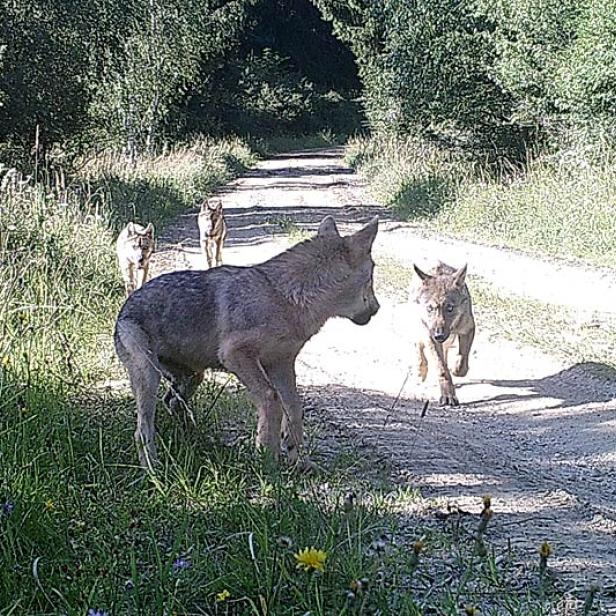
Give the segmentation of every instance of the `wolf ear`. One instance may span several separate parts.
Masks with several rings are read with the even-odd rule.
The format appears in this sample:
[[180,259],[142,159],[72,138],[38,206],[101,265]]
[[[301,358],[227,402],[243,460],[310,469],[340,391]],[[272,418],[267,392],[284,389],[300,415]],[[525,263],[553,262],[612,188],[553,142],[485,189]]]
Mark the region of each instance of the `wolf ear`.
[[456,286],[461,287],[465,282],[467,271],[467,264],[466,264],[458,270],[453,274],[453,281]]
[[154,228],[152,223],[149,223],[146,227],[143,234],[151,237],[153,237],[154,233]]
[[428,280],[432,278],[432,276],[428,274],[423,271],[415,264],[413,264],[413,266],[414,270],[421,280],[424,281]]
[[352,260],[359,260],[369,254],[378,230],[378,216],[375,216],[368,224],[354,234],[346,238],[347,243],[351,254]]
[[216,212],[221,213],[223,208],[223,205],[222,200],[218,199],[215,203],[215,207],[214,208]]
[[200,207],[200,211],[201,213],[206,212],[209,206],[208,200],[206,199],[204,199],[201,203]]
[[340,237],[334,218],[331,216],[326,216],[321,222],[318,231],[318,237],[328,238]]
[[135,235],[135,230],[134,221],[133,223],[132,221],[128,223],[126,228],[129,236]]

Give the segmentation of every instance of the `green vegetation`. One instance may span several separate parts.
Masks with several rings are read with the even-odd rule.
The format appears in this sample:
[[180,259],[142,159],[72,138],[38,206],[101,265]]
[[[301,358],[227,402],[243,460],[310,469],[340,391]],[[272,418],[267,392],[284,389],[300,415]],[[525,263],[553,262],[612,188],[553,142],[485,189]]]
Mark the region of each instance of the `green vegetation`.
[[597,265],[616,267],[616,250],[613,239],[616,235],[616,176],[614,172],[614,154],[608,147],[585,150],[580,147],[533,159],[523,168],[510,167],[498,173],[492,173],[461,151],[441,148],[424,140],[414,139],[383,138],[370,141],[358,139],[350,143],[346,157],[368,178],[372,192],[379,201],[389,205],[401,219],[419,221],[427,227],[443,233],[460,235],[474,241],[513,247],[521,250],[565,258],[578,258]]
[[473,280],[473,297],[478,307],[478,319],[499,335],[515,342],[532,345],[546,352],[560,357],[574,364],[581,363],[595,364],[600,374],[595,369],[595,375],[613,381],[616,377],[616,363],[613,351],[616,341],[616,321],[612,318],[605,318],[601,320],[593,320],[590,315],[586,321],[580,319],[573,310],[536,301],[509,296],[503,297],[499,290],[484,281]]
[[[306,614],[362,614],[367,610],[420,616],[430,605],[444,614],[458,615],[460,605],[481,608],[484,614],[547,615],[558,598],[549,575],[540,575],[534,562],[521,572],[517,555],[482,543],[487,552],[477,552],[478,518],[452,519],[442,524],[419,520],[408,526],[416,494],[395,488],[372,472],[365,452],[348,451],[326,461],[329,471],[308,476],[267,471],[267,462],[256,458],[246,424],[245,399],[226,392],[211,407],[221,388],[213,379],[195,403],[197,428],[186,429],[177,419],[160,414],[159,428],[164,444],[162,468],[156,477],[146,478],[134,465],[132,400],[125,390],[86,392],[77,397],[65,388],[13,388],[6,370],[3,375],[0,453],[3,465],[0,517],[0,614],[84,614],[90,609],[112,614]],[[323,572],[297,569],[296,553],[313,546],[326,552]],[[435,576],[450,583],[434,583]]]
[[[319,462],[326,467],[308,478],[272,469],[269,461],[256,458],[252,446],[253,419],[242,391],[212,375],[195,402],[196,430],[161,413],[162,469],[148,478],[135,466],[133,402],[112,348],[113,320],[124,297],[112,244],[127,220],[154,223],[156,230],[251,164],[258,153],[341,142],[341,136],[367,132],[348,147],[349,160],[365,174],[378,198],[401,215],[438,231],[616,267],[614,151],[610,148],[616,111],[616,0],[417,0],[312,0],[0,0],[0,615],[237,614],[472,614],[551,615],[559,597],[542,560],[521,571],[516,555],[489,545],[482,535],[491,516],[427,520],[414,513],[415,492],[394,488],[387,472],[375,476],[370,451],[344,450]],[[614,336],[603,328],[581,331],[567,311],[500,297],[479,282],[473,286],[482,320],[513,339],[552,347],[570,357],[613,365]],[[298,551],[310,547],[325,551],[307,570],[296,569]],[[293,219],[272,220],[295,240],[304,237]],[[394,263],[391,278],[406,282],[408,271]],[[573,332],[563,345],[562,331]]]
[[70,152],[83,152],[93,145],[122,146],[129,158],[159,152],[162,147],[197,134],[271,136],[291,133],[302,134],[328,129],[341,133],[357,130],[362,113],[356,100],[360,86],[351,52],[331,34],[331,26],[321,20],[317,8],[305,0],[53,0],[43,3],[32,0],[0,1],[0,140],[28,150],[34,145],[41,160],[55,143],[70,144]]

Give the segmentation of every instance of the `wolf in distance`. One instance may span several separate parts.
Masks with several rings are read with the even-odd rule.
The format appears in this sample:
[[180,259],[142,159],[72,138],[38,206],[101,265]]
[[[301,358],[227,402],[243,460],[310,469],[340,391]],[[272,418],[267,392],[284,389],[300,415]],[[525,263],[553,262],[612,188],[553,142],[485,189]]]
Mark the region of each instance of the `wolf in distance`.
[[157,390],[162,377],[171,384],[163,400],[172,411],[185,405],[202,381],[205,368],[223,369],[235,374],[245,386],[258,414],[256,446],[269,449],[277,458],[281,448],[281,434],[290,464],[298,461],[303,439],[303,408],[296,386],[295,360],[304,345],[332,316],[344,317],[360,325],[367,324],[380,307],[373,290],[373,263],[371,250],[378,228],[377,217],[353,235],[341,237],[333,217],[327,216],[320,224],[317,235],[294,246],[264,263],[247,267],[224,266],[206,270],[178,271],[158,276],[128,298],[117,317],[114,348],[128,373],[137,408],[137,425],[135,436],[142,465],[149,468],[156,458],[155,435],[155,413]]
[[145,228],[141,225],[130,221],[119,235],[116,244],[116,249],[119,265],[124,283],[127,296],[143,285],[147,279],[150,258],[154,250],[155,244],[153,224],[149,223]]
[[475,323],[473,314],[471,297],[465,281],[467,269],[466,265],[457,270],[449,265],[439,262],[437,266],[427,273],[414,266],[417,277],[411,285],[409,301],[414,317],[411,321],[415,334],[414,345],[417,359],[418,375],[423,382],[427,378],[429,362],[434,364],[438,373],[441,404],[455,406],[459,405],[448,364],[448,352],[457,340],[458,346],[458,355],[452,372],[456,376],[465,376],[469,368],[469,356],[475,333]]
[[223,212],[223,205],[221,199],[211,199],[203,202],[198,217],[198,223],[201,249],[207,261],[209,268],[213,267],[214,261],[217,267],[222,265],[222,249],[227,232],[227,228]]

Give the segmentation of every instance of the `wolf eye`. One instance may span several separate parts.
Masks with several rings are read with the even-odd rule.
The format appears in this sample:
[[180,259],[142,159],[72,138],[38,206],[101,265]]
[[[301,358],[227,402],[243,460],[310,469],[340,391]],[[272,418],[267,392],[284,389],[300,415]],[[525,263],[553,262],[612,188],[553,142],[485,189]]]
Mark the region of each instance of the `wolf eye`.
[[454,309],[454,306],[450,304],[449,303],[446,307],[446,309],[448,313],[452,313]]
[[435,309],[434,306],[430,305],[429,304],[426,308],[428,313],[432,313],[434,310]]

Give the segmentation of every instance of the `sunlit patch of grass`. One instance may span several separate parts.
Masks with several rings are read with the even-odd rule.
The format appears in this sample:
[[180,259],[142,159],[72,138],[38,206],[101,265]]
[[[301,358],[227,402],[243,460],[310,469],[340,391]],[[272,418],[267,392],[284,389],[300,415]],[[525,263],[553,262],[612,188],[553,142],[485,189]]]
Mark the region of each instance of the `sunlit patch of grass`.
[[476,305],[477,320],[486,323],[490,329],[507,339],[535,346],[572,362],[597,362],[606,365],[606,376],[613,379],[616,373],[607,367],[616,368],[616,363],[613,350],[616,345],[616,320],[611,315],[588,315],[588,318],[582,318],[573,310],[566,307],[556,306],[525,298],[499,294],[497,289],[492,285],[483,281],[474,279],[472,283],[473,298]]
[[[559,595],[549,586],[540,594],[537,573],[531,568],[522,584],[514,556],[487,551],[483,556],[475,552],[476,519],[436,521],[421,518],[414,511],[419,493],[378,478],[368,449],[332,460],[330,467],[307,476],[274,467],[253,449],[254,428],[244,427],[245,438],[228,441],[228,427],[219,422],[228,415],[239,420],[248,407],[242,393],[231,389],[219,398],[212,414],[209,403],[215,386],[206,386],[194,405],[197,427],[188,427],[161,411],[158,424],[161,467],[155,476],[147,477],[135,466],[133,401],[116,392],[77,403],[60,389],[31,387],[19,402],[3,395],[16,385],[5,374],[0,419],[0,456],[3,462],[0,510],[0,601],[5,613],[83,613],[92,608],[112,614],[142,613],[155,614],[233,613],[320,614],[402,613],[422,615],[428,608],[455,615],[461,604],[473,604],[488,613],[533,614],[546,614]],[[316,552],[299,568],[297,555],[313,548]],[[489,548],[489,532],[483,539]]]
[[314,236],[314,234],[302,228],[295,222],[291,216],[285,215],[281,215],[279,216],[272,216],[266,221],[270,224],[276,225],[280,230],[291,242],[296,243],[307,239]]
[[591,149],[582,146],[551,156],[541,156],[528,162],[524,168],[510,166],[497,172],[486,165],[482,165],[462,151],[441,147],[418,139],[376,138],[352,140],[347,149],[347,160],[365,176],[375,197],[381,202],[391,207],[402,219],[418,221],[440,232],[459,235],[476,241],[513,247],[530,252],[583,260],[599,265],[616,266],[616,250],[613,239],[616,235],[616,174],[614,170],[614,152],[602,145]]

